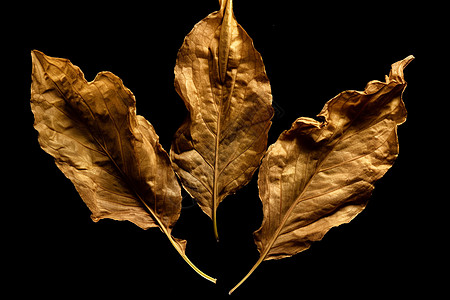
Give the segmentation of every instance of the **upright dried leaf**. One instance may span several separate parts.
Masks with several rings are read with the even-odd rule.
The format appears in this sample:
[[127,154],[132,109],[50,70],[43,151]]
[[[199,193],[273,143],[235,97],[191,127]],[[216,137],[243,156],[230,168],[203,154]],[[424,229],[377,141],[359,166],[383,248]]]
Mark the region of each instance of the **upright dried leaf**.
[[267,145],[267,136],[273,113],[270,86],[260,54],[255,50],[252,40],[234,18],[231,0],[223,0],[219,11],[213,13],[198,23],[188,35],[179,51],[175,71],[175,87],[189,111],[189,116],[176,133],[170,153],[174,168],[188,192],[198,201],[203,211],[213,219],[214,231],[217,239],[216,211],[219,204],[227,195],[235,192],[250,181],[253,174],[258,167]]
[[365,208],[376,181],[382,177],[393,164],[398,154],[397,126],[406,120],[406,110],[401,96],[406,86],[403,75],[403,68],[414,58],[410,56],[394,64],[390,73],[386,78],[386,82],[374,81],[369,82],[364,91],[344,91],[328,102],[318,116],[321,121],[308,118],[300,118],[295,121],[290,129],[282,133],[276,143],[270,146],[260,168],[258,183],[263,207],[264,218],[261,226],[253,235],[260,254],[259,260],[247,275],[230,293],[242,283],[256,268],[262,261],[287,257],[308,249],[313,241],[321,240],[331,228],[350,221]]
[[210,280],[215,281],[197,269],[187,258],[185,254],[186,241],[173,238],[171,234],[172,229],[179,217],[181,208],[181,190],[171,166],[168,155],[159,143],[154,128],[145,118],[136,115],[135,98],[118,77],[108,72],[100,72],[92,82],[87,82],[79,68],[71,64],[69,60],[50,57],[38,51],[32,51],[33,65],[31,95],[31,105],[35,118],[35,127],[39,134],[39,142],[43,150],[53,156],[58,167],[71,181],[92,213],[92,220],[97,221],[104,218],[130,221],[142,228],[159,227],[183,258],[201,275]]

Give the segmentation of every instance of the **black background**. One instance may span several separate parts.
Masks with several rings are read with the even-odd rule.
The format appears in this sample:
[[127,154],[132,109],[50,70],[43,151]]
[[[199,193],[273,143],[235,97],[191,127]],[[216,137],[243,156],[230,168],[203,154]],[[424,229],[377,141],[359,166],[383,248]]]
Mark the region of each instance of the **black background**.
[[[13,21],[4,25],[7,43],[2,47],[13,54],[4,56],[4,63],[14,63],[4,89],[14,92],[3,103],[13,105],[5,109],[14,121],[4,125],[5,147],[9,150],[3,208],[3,248],[7,250],[3,269],[8,279],[5,284],[18,295],[58,298],[98,296],[100,300],[118,296],[124,299],[154,298],[155,293],[165,293],[169,299],[182,296],[228,297],[226,292],[244,276],[259,257],[251,235],[260,226],[262,214],[255,175],[250,184],[224,201],[218,209],[219,245],[214,241],[211,221],[188,196],[184,197],[182,214],[172,234],[188,241],[187,254],[199,268],[218,279],[217,286],[200,278],[181,258],[158,229],[142,230],[130,223],[105,220],[95,223],[91,221],[89,211],[70,182],[56,167],[52,158],[40,149],[29,104],[31,76],[31,49],[37,49],[51,56],[68,58],[83,70],[87,80],[93,80],[98,71],[110,71],[120,77],[137,98],[137,112],[152,122],[164,148],[169,151],[172,137],[186,115],[186,109],[173,87],[175,58],[185,36],[197,22],[219,8],[216,0],[174,1],[161,2],[106,1],[48,2],[17,5],[10,11]],[[328,297],[358,298],[424,295],[430,300],[442,285],[433,274],[445,273],[447,260],[437,258],[441,248],[443,218],[437,216],[448,199],[434,166],[444,169],[445,135],[434,135],[439,129],[439,121],[445,119],[443,101],[448,94],[437,95],[445,86],[436,72],[446,60],[439,54],[448,31],[440,12],[448,8],[421,3],[407,4],[395,1],[360,3],[324,2],[235,0],[234,7],[237,20],[254,40],[255,47],[262,55],[271,84],[276,113],[269,135],[269,145],[299,116],[315,117],[327,101],[343,90],[363,90],[367,82],[374,79],[383,80],[393,63],[411,54],[417,58],[405,69],[405,78],[408,83],[404,98],[408,111],[408,121],[399,127],[400,155],[392,168],[377,184],[367,209],[349,224],[333,229],[310,249],[291,258],[262,263],[250,278],[230,297],[270,296],[324,299]]]

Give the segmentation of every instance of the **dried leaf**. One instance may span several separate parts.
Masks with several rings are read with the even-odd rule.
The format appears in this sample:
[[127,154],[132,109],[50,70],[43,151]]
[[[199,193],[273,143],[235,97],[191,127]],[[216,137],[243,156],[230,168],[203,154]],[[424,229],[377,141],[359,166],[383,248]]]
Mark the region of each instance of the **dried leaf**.
[[179,217],[181,208],[181,190],[170,164],[169,157],[160,144],[153,126],[141,116],[137,116],[134,95],[123,84],[120,78],[109,72],[100,72],[93,82],[87,82],[79,68],[71,64],[69,60],[50,57],[38,51],[32,51],[33,65],[31,95],[31,105],[35,118],[35,127],[39,134],[39,142],[43,150],[55,158],[56,165],[71,181],[92,213],[92,220],[97,221],[104,218],[130,221],[142,228],[159,227],[182,257],[201,275],[211,281],[215,280],[197,269],[188,259],[185,254],[186,241],[173,238],[171,234],[172,229]]
[[393,64],[390,74],[386,78],[386,82],[374,81],[369,82],[364,91],[344,91],[328,102],[318,116],[321,121],[308,118],[300,118],[295,121],[290,129],[282,133],[276,143],[270,146],[260,168],[258,183],[263,207],[264,218],[261,226],[254,234],[255,242],[260,253],[260,258],[248,274],[230,293],[236,289],[256,268],[262,261],[287,257],[308,249],[313,241],[321,240],[331,228],[350,221],[365,208],[376,181],[382,177],[393,164],[398,154],[397,126],[406,120],[406,110],[401,96],[406,86],[403,75],[403,68],[414,58],[410,56],[403,60]]
[[176,133],[170,153],[174,168],[186,189],[198,202],[204,212],[213,219],[215,235],[217,239],[216,211],[219,204],[227,195],[235,192],[250,181],[253,174],[258,167],[267,145],[267,136],[273,114],[270,86],[260,54],[255,49],[251,39],[234,18],[231,0],[223,0],[219,11],[213,13],[198,23],[188,35],[179,51],[175,71],[175,87],[189,111],[189,116]]

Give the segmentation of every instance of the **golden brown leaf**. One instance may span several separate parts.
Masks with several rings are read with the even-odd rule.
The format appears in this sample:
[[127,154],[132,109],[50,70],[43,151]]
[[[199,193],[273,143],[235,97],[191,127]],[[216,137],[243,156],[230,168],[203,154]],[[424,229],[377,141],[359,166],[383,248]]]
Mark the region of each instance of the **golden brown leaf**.
[[271,105],[272,100],[270,86],[260,54],[255,50],[252,40],[234,18],[231,0],[223,0],[219,11],[213,13],[198,23],[188,35],[179,51],[175,71],[175,87],[189,111],[189,116],[176,133],[171,149],[171,158],[174,168],[186,189],[198,202],[204,212],[213,219],[215,235],[217,239],[216,211],[219,204],[227,195],[235,192],[250,181],[253,174],[258,167],[267,145],[267,136],[273,113]]
[[398,154],[397,126],[406,120],[406,110],[401,96],[406,86],[403,75],[403,68],[414,58],[410,56],[403,60],[393,64],[389,76],[386,76],[386,82],[374,81],[369,82],[364,91],[344,91],[328,102],[318,116],[321,121],[308,118],[300,118],[295,121],[290,129],[282,133],[276,143],[270,146],[261,164],[258,182],[264,217],[261,227],[253,234],[260,254],[259,260],[247,275],[230,293],[240,285],[256,268],[262,261],[287,257],[308,249],[313,241],[321,240],[331,228],[350,221],[364,209],[374,187],[374,183],[384,175],[394,162]]
[[39,134],[39,142],[43,150],[55,158],[56,165],[72,182],[83,200],[92,212],[92,220],[97,221],[104,218],[130,221],[142,228],[159,227],[183,258],[201,275],[212,281],[216,280],[199,271],[188,259],[185,254],[186,241],[173,238],[171,234],[172,229],[179,217],[181,208],[181,190],[171,166],[168,155],[159,143],[159,139],[152,125],[141,116],[137,116],[134,95],[123,84],[120,78],[109,72],[100,72],[93,82],[87,82],[79,68],[71,64],[69,60],[50,57],[38,51],[32,51],[33,64],[31,94],[31,105],[35,118],[35,127]]

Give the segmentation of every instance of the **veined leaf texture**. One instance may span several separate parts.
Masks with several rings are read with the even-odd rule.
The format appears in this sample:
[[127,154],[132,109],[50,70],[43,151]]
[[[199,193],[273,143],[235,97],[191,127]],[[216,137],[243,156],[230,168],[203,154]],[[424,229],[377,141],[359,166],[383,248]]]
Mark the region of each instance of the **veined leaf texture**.
[[251,39],[234,18],[231,1],[223,0],[220,10],[211,14],[197,24],[187,36],[178,54],[175,70],[175,88],[183,100],[189,112],[188,117],[176,133],[170,152],[172,163],[184,186],[191,196],[196,199],[204,212],[213,219],[215,237],[218,239],[216,213],[219,203],[228,195],[235,192],[250,181],[251,177],[258,167],[267,147],[267,137],[273,115],[271,89],[260,54],[256,50]]
[[344,91],[326,103],[317,120],[303,117],[297,119],[289,130],[283,132],[275,143],[270,146],[260,168],[258,182],[260,197],[263,204],[263,221],[261,226],[254,234],[255,242],[260,253],[260,258],[251,270],[244,278],[230,293],[242,283],[256,268],[262,261],[287,257],[308,249],[312,242],[320,240],[333,227],[349,222],[365,208],[376,181],[382,177],[393,164],[398,154],[397,126],[406,121],[406,109],[401,97],[406,85],[402,69],[414,58],[410,56],[393,64],[389,75],[384,82],[376,81],[369,82],[364,91]]
[[[309,248],[314,241],[319,241],[332,228],[351,221],[365,208],[376,183],[390,168],[398,155],[397,127],[406,120],[406,110],[401,96],[406,87],[403,70],[414,57],[410,56],[393,64],[385,81],[370,81],[364,91],[345,91],[328,101],[316,118],[300,117],[267,149],[267,140],[273,114],[271,88],[261,56],[254,46],[252,40],[235,19],[232,0],[219,0],[220,8],[196,24],[179,49],[175,67],[175,88],[188,110],[187,117],[174,136],[169,155],[163,148],[153,127],[144,117],[136,115],[136,98],[124,85],[121,79],[109,72],[100,72],[92,82],[87,82],[81,70],[66,59],[51,57],[36,50],[32,51],[32,67],[31,105],[41,148],[53,157],[57,166],[72,183],[90,210],[94,221],[106,218],[129,221],[144,229],[155,227],[160,229],[183,259],[199,274],[212,282],[217,281],[199,270],[185,255],[186,241],[172,237],[172,230],[181,213],[181,185],[197,201],[203,212],[212,219],[214,235],[218,241],[217,212],[219,205],[227,196],[236,192],[250,181],[255,171],[259,168],[258,180],[259,194],[263,207],[263,220],[261,226],[253,235],[260,257],[249,272],[230,292],[240,286],[263,261],[289,257]],[[302,97],[299,92],[291,97]]]
[[188,259],[185,254],[186,241],[173,238],[171,234],[172,229],[179,217],[181,208],[181,190],[171,166],[168,155],[159,143],[153,126],[144,118],[135,114],[136,101],[133,94],[126,88],[118,77],[109,72],[100,72],[92,83],[86,81],[81,70],[66,59],[49,57],[36,50],[32,52],[33,65],[31,93],[31,105],[35,118],[35,127],[39,134],[39,142],[43,150],[55,158],[55,163],[65,176],[71,180],[83,200],[92,212],[92,220],[97,221],[104,218],[130,221],[142,228],[158,227],[168,238],[171,243],[183,258],[202,276],[212,281],[216,280],[197,269]]

